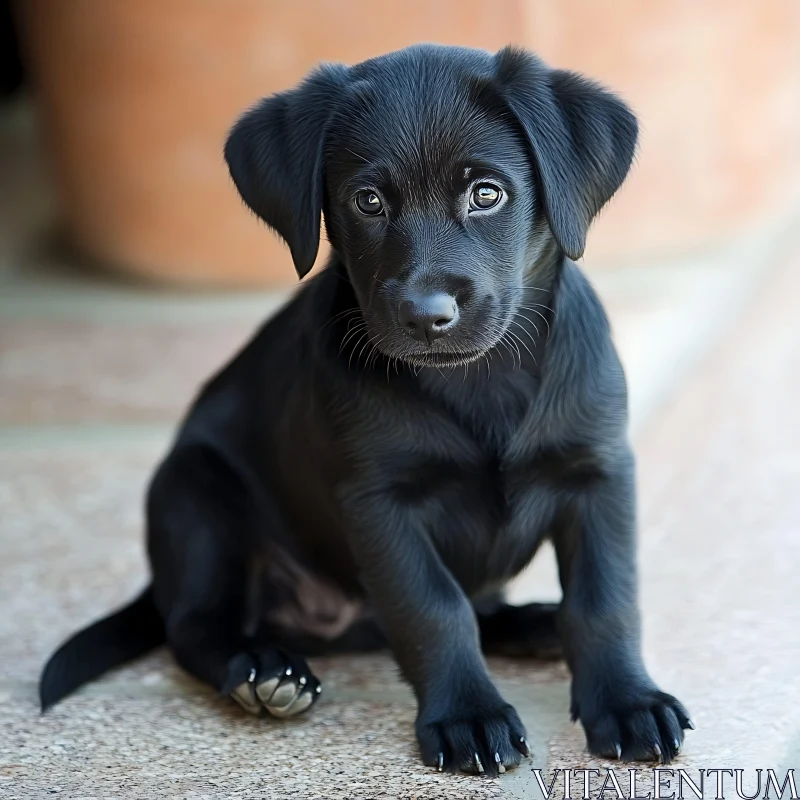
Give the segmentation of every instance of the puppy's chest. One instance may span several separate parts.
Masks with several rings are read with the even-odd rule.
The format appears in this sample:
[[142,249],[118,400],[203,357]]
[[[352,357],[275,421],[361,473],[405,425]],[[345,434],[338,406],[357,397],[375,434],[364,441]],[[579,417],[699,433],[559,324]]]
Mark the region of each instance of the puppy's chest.
[[482,524],[495,530],[513,523],[517,514],[526,514],[533,519],[548,495],[569,493],[589,488],[603,476],[597,452],[587,443],[570,439],[550,417],[547,410],[534,408],[535,393],[516,390],[487,397],[461,408],[455,405],[437,419],[440,425],[421,428],[421,449],[431,455],[410,461],[405,499],[412,502],[432,499],[448,509],[448,513],[461,517],[468,514]]
[[542,540],[551,532],[556,517],[564,503],[602,478],[599,463],[588,447],[568,447],[557,450],[543,449],[522,459],[504,461],[494,457],[479,465],[451,465],[450,479],[431,489],[430,494],[419,494],[422,506],[430,510],[429,529],[442,558],[465,589],[473,593],[504,582],[529,564]]
[[575,440],[567,435],[547,411],[533,407],[533,397],[519,394],[515,397],[509,393],[505,403],[483,409],[477,418],[464,416],[451,419],[455,424],[450,429],[454,446],[448,465],[440,472],[446,479],[460,485],[465,492],[476,492],[487,504],[501,507],[505,519],[514,514],[516,505],[530,493],[578,491],[589,487],[603,474],[597,452],[588,443]]
[[410,500],[416,494],[419,499],[448,495],[459,495],[466,507],[478,505],[498,524],[511,522],[520,505],[528,507],[530,503],[553,495],[564,496],[583,491],[590,488],[603,478],[603,470],[599,459],[591,447],[582,444],[556,447],[542,447],[521,456],[505,457],[501,454],[490,454],[470,462],[456,460],[432,463],[420,470],[418,476],[422,480],[411,489]]

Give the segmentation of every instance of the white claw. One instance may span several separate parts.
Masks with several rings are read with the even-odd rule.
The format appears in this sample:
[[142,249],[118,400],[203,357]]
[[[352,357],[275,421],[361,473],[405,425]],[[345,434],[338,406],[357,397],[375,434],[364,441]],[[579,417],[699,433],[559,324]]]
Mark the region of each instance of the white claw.
[[307,678],[305,676],[301,676],[303,677],[300,677],[298,682],[300,686],[305,686],[307,682]]
[[494,757],[497,765],[498,771],[501,774],[505,773],[506,771],[501,759],[499,753],[495,753]]
[[321,684],[317,686],[315,690],[316,694],[321,694],[322,690],[322,686]]
[[289,676],[292,675],[292,667],[290,666],[288,666],[285,671],[285,676]]
[[656,761],[660,759],[662,755],[662,751],[658,743],[654,743],[653,746],[653,753]]
[[483,774],[485,771],[478,754],[476,752],[474,755],[474,761],[476,769],[477,769],[478,773]]
[[442,772],[443,770],[443,753],[440,752],[438,755],[437,764],[437,768],[438,772]]
[[257,673],[256,669],[254,666],[250,671],[247,679],[249,683],[253,683],[255,680]]

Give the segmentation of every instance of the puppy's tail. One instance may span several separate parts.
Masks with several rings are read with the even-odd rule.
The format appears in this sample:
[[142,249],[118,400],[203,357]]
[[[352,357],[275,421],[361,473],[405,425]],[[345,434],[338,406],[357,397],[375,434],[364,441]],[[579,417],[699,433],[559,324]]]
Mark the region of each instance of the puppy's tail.
[[131,603],[110,616],[96,622],[68,639],[51,657],[43,670],[39,687],[40,704],[43,712],[85,683],[99,676],[111,668],[144,654],[165,641],[164,625],[154,602],[152,586],[148,586],[140,596]]

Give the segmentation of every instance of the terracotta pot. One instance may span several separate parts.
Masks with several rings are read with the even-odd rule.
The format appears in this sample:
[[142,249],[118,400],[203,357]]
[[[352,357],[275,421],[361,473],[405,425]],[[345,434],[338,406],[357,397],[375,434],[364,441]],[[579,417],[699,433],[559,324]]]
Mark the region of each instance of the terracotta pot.
[[319,60],[356,61],[424,39],[496,49],[512,39],[522,20],[518,2],[487,3],[481,0],[409,0],[391,5],[353,0],[287,3],[277,0],[22,0],[17,4],[27,54],[38,88],[47,139],[67,230],[84,252],[116,269],[159,281],[212,285],[286,284],[296,279],[287,249],[245,209],[231,184],[221,154],[225,134],[237,115],[259,97],[295,84]]
[[422,40],[496,49],[512,41],[537,49],[552,65],[580,69],[612,86],[634,105],[643,123],[639,161],[628,183],[598,222],[589,240],[588,260],[615,262],[698,247],[757,223],[785,203],[787,189],[796,179],[800,137],[796,112],[798,12],[794,0],[708,2],[699,5],[689,0],[618,0],[613,7],[576,0],[414,0],[391,4],[348,0],[232,0],[19,0],[18,9],[28,59],[39,89],[44,126],[66,226],[75,242],[91,257],[119,270],[160,281],[212,285],[284,284],[295,280],[287,249],[244,209],[230,182],[221,155],[222,142],[235,116],[259,97],[295,84],[319,60],[355,61]]

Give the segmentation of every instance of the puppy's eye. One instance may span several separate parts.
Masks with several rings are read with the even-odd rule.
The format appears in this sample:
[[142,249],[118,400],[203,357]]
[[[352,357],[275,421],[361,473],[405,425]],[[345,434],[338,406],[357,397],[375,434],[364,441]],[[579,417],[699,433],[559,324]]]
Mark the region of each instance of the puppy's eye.
[[488,183],[482,183],[474,186],[470,199],[470,210],[483,210],[491,208],[495,206],[500,202],[502,195],[500,188]]
[[355,204],[357,208],[362,214],[370,216],[377,216],[383,214],[383,205],[381,200],[374,192],[366,191],[362,191],[357,194],[355,198]]

